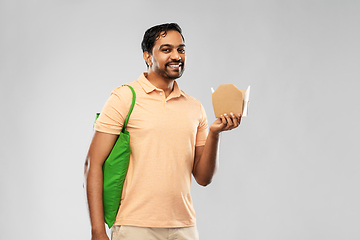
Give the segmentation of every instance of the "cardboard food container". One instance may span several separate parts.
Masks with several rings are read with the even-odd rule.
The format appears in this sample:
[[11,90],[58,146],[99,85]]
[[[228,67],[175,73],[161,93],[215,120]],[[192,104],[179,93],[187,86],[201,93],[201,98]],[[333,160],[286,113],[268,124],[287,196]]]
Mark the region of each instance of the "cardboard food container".
[[242,117],[247,117],[248,101],[249,103],[250,85],[247,90],[239,90],[235,85],[231,84],[221,84],[212,94],[212,102],[214,110],[215,116],[217,118],[226,113],[226,114],[230,115],[230,113],[236,114],[242,113]]

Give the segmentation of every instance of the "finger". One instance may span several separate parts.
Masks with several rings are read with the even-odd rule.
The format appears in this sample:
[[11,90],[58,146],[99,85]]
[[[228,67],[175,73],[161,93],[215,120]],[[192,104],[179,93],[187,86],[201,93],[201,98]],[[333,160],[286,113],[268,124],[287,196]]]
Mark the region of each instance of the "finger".
[[231,128],[235,128],[239,125],[238,121],[238,117],[236,116],[232,113],[230,113],[231,119],[232,117],[233,127]]
[[225,115],[221,115],[220,118],[222,125],[227,125],[227,122],[225,117],[223,116]]
[[221,126],[222,124],[221,128],[223,132],[226,128],[227,124],[226,114],[222,115],[221,116]]
[[241,122],[242,115],[240,112],[236,117],[237,117],[237,122],[239,126]]
[[240,112],[238,115],[238,121],[239,125],[240,125],[242,117],[242,114]]
[[225,116],[227,123],[227,125],[225,129],[228,130],[232,128],[234,124],[232,120],[229,115],[225,114],[223,115]]

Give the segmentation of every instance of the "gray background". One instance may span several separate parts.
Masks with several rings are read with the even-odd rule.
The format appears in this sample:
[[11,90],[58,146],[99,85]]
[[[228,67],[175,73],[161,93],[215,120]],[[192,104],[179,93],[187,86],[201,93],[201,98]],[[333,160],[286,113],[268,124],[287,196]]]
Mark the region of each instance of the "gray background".
[[264,0],[242,1],[125,1],[63,0],[36,0],[30,1],[0,0],[0,7],[0,101],[1,106],[0,227],[0,239],[89,239],[90,228],[83,190],[83,164],[92,135],[93,114],[101,109],[113,88],[136,79],[146,69],[139,43],[147,27],[166,22],[178,22],[183,28],[187,46],[187,69],[178,84],[184,91],[200,100],[207,111],[209,122],[215,120],[212,110],[210,88],[225,83],[232,83],[242,90],[251,84],[252,90],[249,117],[243,120],[239,129],[222,134],[220,168],[212,184],[205,188],[193,184],[193,199],[197,214],[199,232],[202,240],[236,239],[257,240],[360,239],[359,146],[359,119],[358,100],[360,53],[360,1],[339,0],[271,1]]

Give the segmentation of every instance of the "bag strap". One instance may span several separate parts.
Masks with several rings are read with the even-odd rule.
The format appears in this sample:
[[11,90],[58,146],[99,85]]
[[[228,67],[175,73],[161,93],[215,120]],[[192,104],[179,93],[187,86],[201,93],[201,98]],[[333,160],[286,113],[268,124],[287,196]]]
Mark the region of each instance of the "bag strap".
[[[136,100],[136,94],[134,90],[131,86],[125,84],[121,86],[127,86],[131,89],[132,93],[132,103],[127,116],[122,128],[121,132],[123,132],[124,133],[126,129],[127,124],[131,113],[132,113]],[[94,120],[93,129],[94,129],[95,124],[98,117],[99,117],[100,113],[96,113],[95,122]]]
[[125,85],[127,84],[123,85],[123,86],[127,86],[131,89],[133,97],[132,98],[132,103],[127,116],[122,128],[122,132],[124,132],[128,122],[130,115],[132,112],[135,104],[136,98],[136,94],[133,88],[129,85]]

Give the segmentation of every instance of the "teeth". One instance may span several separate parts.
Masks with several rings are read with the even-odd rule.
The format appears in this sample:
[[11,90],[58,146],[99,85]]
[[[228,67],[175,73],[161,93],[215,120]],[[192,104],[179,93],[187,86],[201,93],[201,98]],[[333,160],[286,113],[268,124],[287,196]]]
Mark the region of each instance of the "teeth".
[[180,67],[180,65],[168,65],[171,67]]

